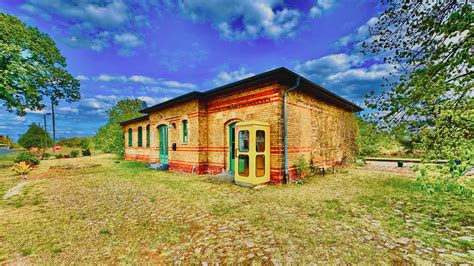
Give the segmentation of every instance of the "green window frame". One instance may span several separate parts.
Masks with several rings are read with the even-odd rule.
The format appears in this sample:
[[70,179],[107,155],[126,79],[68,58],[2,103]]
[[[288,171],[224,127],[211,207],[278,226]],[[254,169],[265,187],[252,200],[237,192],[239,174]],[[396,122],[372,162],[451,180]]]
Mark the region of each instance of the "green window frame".
[[146,147],[149,148],[150,146],[150,138],[151,140],[150,131],[150,125],[147,125],[146,128]]
[[132,147],[133,131],[130,127],[128,130],[128,147]]
[[138,127],[138,147],[142,147],[143,146],[142,139],[142,127],[140,127],[142,126]]
[[189,133],[188,124],[188,120],[183,120],[182,123],[182,142],[185,144],[187,144],[189,140]]

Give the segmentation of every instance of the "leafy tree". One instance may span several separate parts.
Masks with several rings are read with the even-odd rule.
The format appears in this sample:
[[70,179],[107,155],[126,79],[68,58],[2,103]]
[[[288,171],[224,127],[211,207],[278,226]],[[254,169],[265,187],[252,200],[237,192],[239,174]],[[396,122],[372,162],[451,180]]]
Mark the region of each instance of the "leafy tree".
[[139,113],[139,110],[143,109],[147,105],[139,99],[124,99],[117,102],[108,112],[108,123],[100,128],[99,129],[95,137],[96,148],[108,153],[115,153],[121,157],[124,157],[124,133],[123,129],[120,125],[121,122],[142,116],[143,114]]
[[15,110],[18,115],[26,115],[26,109],[36,110],[40,110],[44,108],[42,101],[43,97],[50,97],[56,106],[60,99],[64,99],[68,102],[78,101],[80,98],[79,89],[80,85],[78,80],[74,78],[66,69],[66,60],[60,53],[53,40],[51,40],[47,34],[41,33],[36,27],[29,27],[15,17],[0,12],[0,99],[8,111],[11,112]]
[[380,154],[383,150],[398,150],[400,146],[394,135],[393,137],[389,132],[376,126],[378,125],[371,121],[364,120],[363,118],[358,118],[359,130],[359,135],[357,140],[359,153],[360,156],[376,156]]
[[28,130],[18,139],[18,143],[23,147],[27,149],[31,148],[32,147],[51,147],[55,144],[53,140],[47,132],[41,127],[35,124],[31,124]]
[[387,1],[388,5],[374,26],[370,28],[371,39],[363,45],[365,53],[383,54],[385,62],[393,65],[396,70],[392,78],[388,77],[385,85],[389,89],[379,94],[372,92],[366,99],[367,106],[382,111],[371,118],[380,120],[387,126],[406,135],[413,135],[415,148],[425,150],[428,158],[446,158],[455,159],[473,151],[474,113],[473,107],[474,59],[471,52],[474,45],[474,18],[473,5],[465,1],[452,0],[446,1],[419,1],[401,0],[399,1]]

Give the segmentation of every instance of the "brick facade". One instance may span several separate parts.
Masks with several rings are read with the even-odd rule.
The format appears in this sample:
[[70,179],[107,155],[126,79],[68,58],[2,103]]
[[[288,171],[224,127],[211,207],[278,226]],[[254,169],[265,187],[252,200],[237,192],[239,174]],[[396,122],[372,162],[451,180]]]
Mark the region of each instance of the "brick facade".
[[[290,87],[276,80],[265,80],[267,81],[242,87],[238,89],[204,97],[197,97],[168,106],[159,110],[149,112],[147,117],[137,121],[122,124],[125,133],[126,159],[153,162],[159,162],[159,136],[157,128],[161,125],[168,125],[168,150],[169,170],[174,171],[191,172],[199,174],[217,174],[229,169],[229,125],[236,122],[254,120],[264,121],[270,124],[270,152],[271,180],[275,183],[281,182],[283,175],[283,92]],[[295,175],[295,163],[302,155],[309,160],[315,156],[341,161],[351,157],[354,150],[357,131],[356,119],[352,111],[340,107],[323,101],[312,95],[296,90],[288,95],[288,139],[290,175]],[[189,143],[182,143],[182,120],[188,120]],[[143,129],[143,147],[137,147],[138,139],[137,129],[140,125]],[[150,147],[146,149],[146,125],[150,126]],[[133,134],[133,147],[128,148],[128,131],[131,127]],[[176,143],[176,150],[172,149],[172,143]]]

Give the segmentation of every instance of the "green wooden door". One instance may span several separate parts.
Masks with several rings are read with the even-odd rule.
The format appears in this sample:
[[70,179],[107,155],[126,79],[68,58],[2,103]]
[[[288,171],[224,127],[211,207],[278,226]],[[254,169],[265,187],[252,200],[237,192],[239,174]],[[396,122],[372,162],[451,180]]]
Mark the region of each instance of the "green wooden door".
[[233,172],[234,172],[235,164],[235,123],[230,125],[229,126],[229,170]]
[[168,164],[168,127],[164,125],[159,127],[159,151],[160,163],[163,164]]

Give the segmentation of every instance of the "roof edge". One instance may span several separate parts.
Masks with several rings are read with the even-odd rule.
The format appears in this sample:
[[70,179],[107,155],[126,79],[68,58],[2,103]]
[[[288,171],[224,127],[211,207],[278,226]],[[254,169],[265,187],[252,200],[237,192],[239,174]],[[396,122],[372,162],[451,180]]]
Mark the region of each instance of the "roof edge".
[[123,126],[130,123],[137,122],[141,121],[146,120],[150,117],[149,116],[148,114],[140,117],[139,117],[131,119],[121,122],[120,123],[121,126]]

